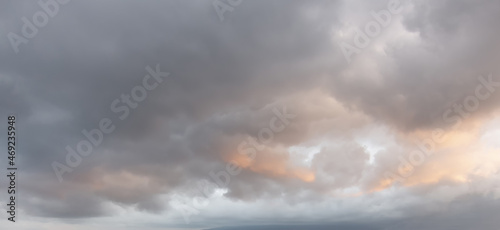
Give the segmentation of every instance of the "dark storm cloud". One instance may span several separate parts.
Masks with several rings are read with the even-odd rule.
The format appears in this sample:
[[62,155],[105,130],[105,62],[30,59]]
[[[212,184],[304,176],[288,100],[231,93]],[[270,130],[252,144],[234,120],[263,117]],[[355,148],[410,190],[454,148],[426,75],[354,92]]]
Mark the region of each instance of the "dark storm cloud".
[[[236,130],[249,120],[242,119],[232,128],[220,121],[213,125],[203,121],[218,113],[253,106],[255,110],[271,102],[269,98],[295,90],[297,85],[307,88],[313,86],[308,75],[314,66],[300,66],[289,68],[290,63],[302,62],[324,51],[316,44],[328,42],[327,29],[309,28],[315,21],[305,21],[300,16],[302,8],[316,5],[296,0],[284,5],[277,2],[249,2],[230,23],[220,23],[209,2],[196,4],[179,1],[139,3],[107,2],[73,2],[60,6],[59,13],[26,44],[21,44],[19,54],[14,55],[9,44],[4,42],[1,68],[9,80],[1,87],[20,82],[21,89],[11,88],[7,92],[11,98],[2,104],[5,113],[17,112],[27,132],[20,132],[20,138],[30,144],[24,147],[23,167],[30,173],[53,174],[51,163],[57,161],[65,163],[66,145],[74,147],[83,137],[80,131],[96,128],[100,119],[108,117],[115,121],[117,131],[106,137],[101,149],[83,161],[71,174],[65,175],[66,183],[75,180],[84,184],[91,183],[103,176],[91,172],[103,167],[102,174],[126,170],[156,179],[160,186],[151,195],[159,194],[178,185],[187,178],[202,178],[219,162],[220,140],[214,133],[235,132],[222,127]],[[146,67],[158,64],[171,75],[121,124],[110,109],[111,102],[142,82]],[[13,6],[4,30],[19,33],[22,26],[21,15],[29,18],[39,9],[37,5],[21,4]],[[117,188],[106,188],[94,195],[118,202],[140,204],[143,199],[130,193],[116,198]],[[77,180],[83,175],[96,175],[91,180]],[[296,37],[298,30],[312,30],[302,34],[303,38]],[[62,213],[68,210],[56,206],[50,208]],[[245,129],[258,130],[250,121]],[[172,167],[180,164],[186,165],[181,171]],[[158,127],[168,130],[157,133]],[[325,5],[335,7],[333,2]],[[73,203],[64,201],[69,206]],[[279,16],[274,13],[279,10]]]

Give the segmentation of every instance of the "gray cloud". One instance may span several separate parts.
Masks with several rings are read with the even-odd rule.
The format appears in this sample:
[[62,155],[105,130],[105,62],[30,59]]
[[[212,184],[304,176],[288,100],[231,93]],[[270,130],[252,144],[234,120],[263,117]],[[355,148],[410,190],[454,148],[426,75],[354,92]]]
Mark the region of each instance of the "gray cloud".
[[[348,65],[338,46],[339,41],[353,42],[349,30],[363,25],[370,19],[370,10],[384,10],[388,1],[374,1],[365,6],[359,2],[335,1],[277,1],[245,1],[221,22],[210,2],[162,1],[135,2],[111,1],[73,1],[61,7],[58,14],[15,54],[5,35],[0,47],[0,116],[5,117],[12,113],[18,115],[22,197],[26,197],[20,208],[30,216],[61,219],[120,216],[116,209],[132,210],[138,215],[177,215],[167,202],[172,194],[201,195],[193,188],[199,180],[211,180],[209,173],[224,170],[229,159],[237,157],[238,145],[250,137],[257,138],[260,130],[267,127],[273,115],[272,109],[285,107],[298,116],[283,132],[277,133],[273,139],[241,173],[232,177],[223,196],[229,202],[241,202],[250,206],[263,200],[310,208],[333,196],[341,196],[330,203],[336,207],[332,215],[342,215],[342,204],[349,213],[358,202],[366,201],[386,204],[380,209],[397,216],[390,219],[369,209],[358,224],[353,220],[332,223],[320,212],[328,209],[305,211],[304,219],[316,216],[318,224],[341,229],[418,229],[423,228],[448,229],[452,226],[481,226],[485,229],[493,229],[494,217],[485,213],[496,211],[496,196],[476,195],[492,189],[498,181],[491,178],[481,192],[463,189],[453,194],[457,199],[446,204],[454,212],[425,215],[404,209],[433,207],[434,203],[426,199],[444,186],[461,187],[456,178],[471,175],[474,167],[483,166],[456,146],[439,147],[443,157],[432,158],[416,172],[414,187],[395,185],[377,196],[384,172],[398,167],[398,156],[413,150],[412,137],[438,127],[450,132],[452,124],[441,119],[445,111],[474,93],[478,75],[492,73],[493,79],[500,82],[498,42],[500,31],[494,23],[499,19],[500,5],[495,1],[402,1],[404,12],[393,17],[391,25]],[[117,130],[105,136],[102,144],[59,183],[50,165],[55,161],[65,163],[66,145],[73,146],[85,138],[80,131],[97,128],[101,118],[111,118]],[[158,65],[170,75],[122,122],[110,108],[112,102],[141,83],[147,72],[145,67]],[[1,4],[2,34],[21,33],[22,17],[30,17],[41,8],[35,3],[10,2]],[[480,126],[497,115],[500,93],[492,93],[467,120],[462,127],[480,130]],[[197,225],[204,227],[241,223],[227,220],[233,214],[214,211],[215,215],[201,214]],[[434,184],[418,183],[442,162],[456,162],[459,166],[443,165]],[[389,203],[393,197],[421,201],[423,205]],[[276,224],[283,224],[297,212],[292,207],[289,214],[276,215]],[[480,150],[479,138],[471,138],[471,152]],[[210,208],[219,209],[220,201],[211,201]],[[468,215],[465,210],[474,210],[485,215]],[[254,215],[272,211],[251,209]],[[309,149],[293,153],[292,148]]]

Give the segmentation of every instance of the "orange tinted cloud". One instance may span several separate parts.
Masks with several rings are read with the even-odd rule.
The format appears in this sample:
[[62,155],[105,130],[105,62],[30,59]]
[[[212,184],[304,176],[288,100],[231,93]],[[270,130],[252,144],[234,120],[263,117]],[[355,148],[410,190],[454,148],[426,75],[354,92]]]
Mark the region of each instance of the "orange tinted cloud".
[[283,177],[296,178],[306,182],[311,182],[315,181],[315,173],[311,170],[305,167],[294,165],[289,161],[288,155],[281,153],[275,153],[268,151],[263,151],[258,153],[255,159],[252,159],[247,155],[240,154],[236,153],[230,154],[224,157],[224,160],[229,163],[233,163],[241,168],[245,169],[261,174],[272,177]]

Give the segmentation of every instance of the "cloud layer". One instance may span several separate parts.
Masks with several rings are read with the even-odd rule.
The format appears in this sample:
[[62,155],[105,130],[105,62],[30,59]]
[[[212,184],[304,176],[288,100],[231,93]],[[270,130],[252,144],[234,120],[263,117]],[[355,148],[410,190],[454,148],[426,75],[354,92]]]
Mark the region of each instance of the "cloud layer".
[[[0,116],[16,114],[18,118],[21,216],[26,222],[19,229],[31,229],[35,226],[54,229],[80,225],[86,229],[123,223],[118,229],[139,227],[143,229],[185,228],[202,229],[224,226],[245,226],[257,223],[267,226],[253,229],[283,229],[274,225],[312,224],[347,229],[494,229],[498,222],[493,214],[498,212],[500,151],[498,143],[500,86],[499,51],[500,28],[494,24],[500,20],[500,3],[496,1],[400,1],[400,13],[392,15],[387,26],[381,26],[380,35],[371,37],[369,44],[346,60],[341,47],[342,42],[354,45],[367,23],[375,21],[373,14],[388,10],[388,1],[245,1],[224,13],[224,20],[220,21],[212,2],[162,1],[134,2],[91,0],[60,3],[57,13],[26,43],[19,45],[17,54],[6,36],[10,33],[23,34],[23,16],[29,19],[43,8],[34,2],[2,2],[0,31],[5,35],[0,47]],[[80,141],[88,138],[81,132],[98,128],[103,117],[111,120],[116,129],[103,137],[103,141],[70,172],[64,173],[60,183],[52,166],[54,161],[66,165],[67,145],[75,149]],[[144,99],[129,108],[129,114],[123,120],[113,107],[114,100],[122,101],[138,86],[142,86],[149,67],[170,73]],[[189,217],[190,225],[185,225],[183,212],[171,204],[180,200],[195,210]],[[286,122],[276,112],[294,114]],[[228,165],[242,171],[230,175]],[[1,196],[3,204],[9,198]]]

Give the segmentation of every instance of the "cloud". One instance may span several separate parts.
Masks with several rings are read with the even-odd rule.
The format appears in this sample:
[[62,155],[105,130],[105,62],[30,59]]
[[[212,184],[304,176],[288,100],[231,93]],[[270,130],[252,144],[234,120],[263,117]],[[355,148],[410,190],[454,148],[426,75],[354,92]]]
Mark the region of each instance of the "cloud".
[[[184,227],[182,216],[168,204],[176,193],[190,199],[203,196],[196,184],[200,181],[216,182],[209,175],[226,169],[228,163],[236,163],[243,170],[213,194],[220,192],[193,220],[194,229],[229,225],[248,225],[248,217],[270,224],[287,224],[291,219],[305,225],[315,220],[318,226],[365,229],[447,229],[451,226],[481,226],[491,230],[496,218],[486,213],[496,209],[499,159],[499,145],[495,145],[500,95],[495,84],[489,89],[479,77],[496,82],[500,81],[498,40],[500,32],[494,22],[499,20],[500,4],[495,1],[401,1],[403,12],[392,16],[391,24],[348,64],[338,45],[341,41],[352,42],[356,30],[372,19],[370,12],[386,9],[388,1],[373,1],[368,4],[354,1],[245,1],[221,22],[210,2],[162,1],[141,2],[101,1],[70,2],[15,55],[7,39],[0,45],[0,115],[17,114],[20,149],[19,166],[23,172],[20,209],[32,218],[55,218],[59,223],[79,219],[84,223],[94,217],[110,218],[110,222],[143,219],[164,227]],[[85,137],[81,131],[97,128],[101,118],[110,118],[117,130],[103,138],[103,142],[59,183],[51,165],[54,160],[65,164],[66,146],[74,146]],[[157,66],[170,74],[158,88],[148,92],[148,97],[123,121],[111,108],[112,102],[143,82],[146,66]],[[259,139],[259,131],[268,127],[276,109],[285,109],[296,116],[284,130],[273,134],[273,138],[256,152],[255,160],[238,153],[240,143]],[[3,3],[0,31],[21,33],[22,18],[40,10],[38,4]],[[387,171],[399,175],[402,158],[408,160],[436,130],[442,131],[445,141],[432,144],[432,152],[401,181],[386,178]],[[489,94],[474,111],[459,112],[482,84],[481,92]],[[467,209],[484,215],[470,215],[471,221],[465,223]],[[277,214],[270,207],[283,209]],[[454,210],[448,214],[441,206]],[[248,216],[237,216],[240,211]]]

